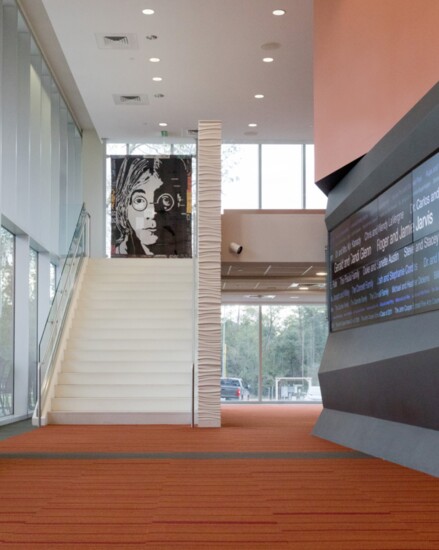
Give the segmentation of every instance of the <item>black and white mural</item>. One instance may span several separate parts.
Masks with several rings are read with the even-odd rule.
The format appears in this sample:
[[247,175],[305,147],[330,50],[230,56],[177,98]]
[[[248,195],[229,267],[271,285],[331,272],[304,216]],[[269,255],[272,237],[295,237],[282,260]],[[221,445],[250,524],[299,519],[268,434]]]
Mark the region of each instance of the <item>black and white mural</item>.
[[188,156],[153,157],[137,156],[112,156],[111,161],[112,193],[112,210],[111,214],[112,226],[112,257],[191,257],[191,182],[192,158]]

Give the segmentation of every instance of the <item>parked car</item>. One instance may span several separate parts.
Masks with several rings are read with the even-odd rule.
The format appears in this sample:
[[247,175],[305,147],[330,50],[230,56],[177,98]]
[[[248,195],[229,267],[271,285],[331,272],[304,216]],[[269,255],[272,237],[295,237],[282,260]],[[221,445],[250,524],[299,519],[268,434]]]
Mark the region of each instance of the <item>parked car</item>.
[[221,378],[221,398],[227,400],[249,400],[250,395],[249,390],[245,387],[241,378],[230,378]]

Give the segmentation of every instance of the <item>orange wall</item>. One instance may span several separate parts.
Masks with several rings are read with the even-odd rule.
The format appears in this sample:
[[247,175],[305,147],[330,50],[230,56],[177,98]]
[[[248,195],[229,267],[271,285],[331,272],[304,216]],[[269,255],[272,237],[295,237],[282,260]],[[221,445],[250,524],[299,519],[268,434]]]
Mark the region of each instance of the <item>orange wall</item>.
[[316,180],[320,179],[369,151],[402,116],[437,82],[439,75],[439,0],[314,0],[314,116],[316,163]]

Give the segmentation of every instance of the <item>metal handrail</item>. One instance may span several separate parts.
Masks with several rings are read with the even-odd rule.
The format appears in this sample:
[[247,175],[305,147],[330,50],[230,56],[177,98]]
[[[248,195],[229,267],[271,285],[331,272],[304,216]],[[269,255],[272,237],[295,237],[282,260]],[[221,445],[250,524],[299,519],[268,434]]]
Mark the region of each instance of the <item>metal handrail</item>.
[[65,259],[61,275],[40,341],[39,346],[38,369],[37,373],[38,395],[37,409],[38,425],[41,428],[42,420],[42,413],[53,373],[58,347],[74,290],[84,257],[88,257],[90,253],[90,216],[83,204],[67,255]]
[[194,428],[195,426],[195,366],[193,362],[192,367],[191,386],[191,427]]

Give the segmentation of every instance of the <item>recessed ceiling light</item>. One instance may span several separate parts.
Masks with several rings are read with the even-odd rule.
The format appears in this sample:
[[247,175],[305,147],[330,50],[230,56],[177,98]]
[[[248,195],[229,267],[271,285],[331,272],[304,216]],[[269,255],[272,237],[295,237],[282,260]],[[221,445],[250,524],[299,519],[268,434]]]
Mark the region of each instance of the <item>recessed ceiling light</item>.
[[163,80],[162,77],[153,77],[152,80],[156,82],[161,82]]
[[288,287],[291,288],[297,288],[299,285],[299,283],[294,282]]
[[142,12],[143,14],[148,15],[152,15],[156,12],[152,9],[143,9]]
[[257,124],[255,123],[249,123],[248,126],[251,127],[257,127]]
[[158,124],[160,125],[158,126],[165,127],[168,125],[168,124],[164,122],[162,122]]
[[153,57],[148,60],[151,62],[156,63],[160,62],[160,59],[155,57]]
[[280,16],[285,15],[286,11],[282,9],[277,9],[272,12],[274,16]]
[[263,57],[263,62],[268,63],[270,63],[274,61],[274,59],[270,57],[265,57],[264,59]]
[[327,273],[325,272],[317,272],[316,275],[317,276],[323,277],[327,275]]
[[309,287],[307,286],[299,286],[299,290],[304,290],[302,291],[309,290]]
[[256,94],[253,96],[257,99],[261,99],[264,98],[264,95],[262,94]]
[[243,297],[247,298],[266,299],[273,299],[277,296],[275,295],[264,295],[258,294],[260,295],[246,295]]

